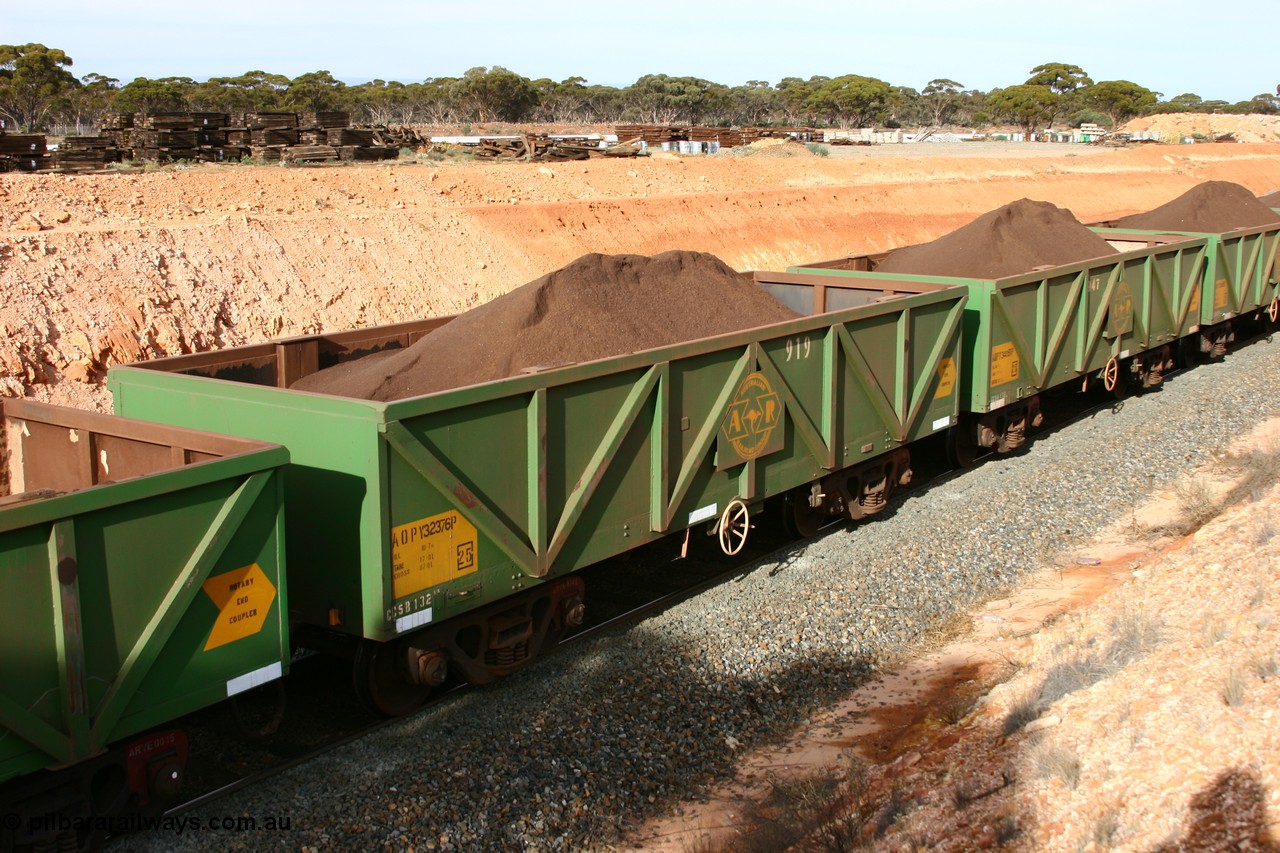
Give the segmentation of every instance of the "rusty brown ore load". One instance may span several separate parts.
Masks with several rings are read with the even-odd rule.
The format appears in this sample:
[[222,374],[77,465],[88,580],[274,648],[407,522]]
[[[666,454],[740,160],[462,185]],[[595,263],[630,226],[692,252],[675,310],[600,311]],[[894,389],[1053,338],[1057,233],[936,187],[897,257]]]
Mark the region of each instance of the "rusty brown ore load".
[[1245,188],[1235,183],[1222,181],[1210,181],[1198,185],[1180,196],[1161,206],[1147,212],[1132,215],[1112,222],[1113,227],[1128,229],[1182,231],[1209,233],[1222,233],[1239,228],[1249,228],[1273,224],[1280,221],[1280,216]]
[[876,265],[876,272],[991,279],[1030,272],[1038,267],[1063,265],[1114,254],[1115,250],[1107,242],[1078,221],[1069,211],[1046,202],[1021,199],[985,214],[967,225],[931,242],[895,250]]
[[1274,190],[1270,192],[1258,197],[1258,201],[1264,206],[1270,209],[1280,208],[1280,190]]
[[569,364],[595,360],[789,320],[799,316],[759,288],[750,277],[739,273],[711,254],[671,250],[654,256],[590,254],[459,316],[407,348],[370,356],[317,372],[294,383],[294,389],[384,401],[407,398]]

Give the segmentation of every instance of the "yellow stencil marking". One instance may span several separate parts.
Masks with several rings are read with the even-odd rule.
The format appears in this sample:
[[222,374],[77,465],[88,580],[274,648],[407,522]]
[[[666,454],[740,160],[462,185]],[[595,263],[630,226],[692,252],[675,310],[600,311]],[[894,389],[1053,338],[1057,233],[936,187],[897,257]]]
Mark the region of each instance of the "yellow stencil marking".
[[770,438],[782,419],[783,403],[766,377],[761,372],[752,372],[742,379],[722,425],[722,432],[742,459],[747,460],[754,459],[764,454],[769,447]]
[[1122,279],[1117,283],[1109,308],[1108,321],[1109,331],[1114,335],[1120,335],[1131,332],[1133,328],[1133,316],[1134,310],[1132,294],[1126,281]]
[[937,368],[938,384],[934,399],[945,397],[951,394],[955,385],[956,373],[954,359],[949,356],[940,360]]
[[1214,306],[1213,310],[1216,312],[1226,309],[1228,305],[1229,293],[1229,288],[1227,278],[1219,279],[1215,282],[1214,299]]
[[236,640],[256,634],[261,631],[276,594],[276,587],[256,563],[209,578],[201,587],[220,611],[203,650],[208,651]]
[[477,571],[477,529],[455,509],[447,512],[391,528],[393,587],[393,594],[397,599]]
[[1015,381],[1019,374],[1020,367],[1015,345],[1011,342],[993,346],[991,353],[990,385],[993,387]]

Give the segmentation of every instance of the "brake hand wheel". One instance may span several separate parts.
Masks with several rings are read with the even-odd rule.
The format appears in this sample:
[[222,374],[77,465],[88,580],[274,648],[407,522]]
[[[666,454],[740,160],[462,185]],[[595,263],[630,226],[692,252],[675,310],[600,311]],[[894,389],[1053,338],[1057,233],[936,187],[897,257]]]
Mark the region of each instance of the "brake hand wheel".
[[1114,392],[1118,384],[1119,374],[1119,367],[1118,360],[1113,356],[1107,361],[1103,374],[1103,378],[1104,388],[1109,392]]
[[720,545],[724,554],[732,556],[738,554],[744,546],[748,536],[750,527],[749,511],[743,500],[735,498],[728,505],[721,516],[718,526],[718,536]]

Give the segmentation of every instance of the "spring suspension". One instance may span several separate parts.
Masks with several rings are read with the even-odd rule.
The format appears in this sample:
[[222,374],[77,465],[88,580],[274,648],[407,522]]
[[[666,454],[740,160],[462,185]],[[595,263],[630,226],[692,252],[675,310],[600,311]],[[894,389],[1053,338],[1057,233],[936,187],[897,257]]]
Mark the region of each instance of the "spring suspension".
[[1157,386],[1161,384],[1163,380],[1164,366],[1162,360],[1154,360],[1150,367],[1145,373],[1143,377],[1143,387],[1149,389]]
[[858,499],[858,504],[861,509],[868,514],[876,513],[887,505],[886,486],[886,480],[882,475],[878,480],[865,484]]
[[529,646],[526,640],[512,645],[496,649],[488,649],[485,654],[485,665],[491,667],[498,666],[502,667],[513,666],[526,660],[529,656]]
[[1026,441],[1026,423],[1025,419],[1021,419],[1009,426],[1004,435],[1004,450],[1010,450],[1015,449],[1024,445]]

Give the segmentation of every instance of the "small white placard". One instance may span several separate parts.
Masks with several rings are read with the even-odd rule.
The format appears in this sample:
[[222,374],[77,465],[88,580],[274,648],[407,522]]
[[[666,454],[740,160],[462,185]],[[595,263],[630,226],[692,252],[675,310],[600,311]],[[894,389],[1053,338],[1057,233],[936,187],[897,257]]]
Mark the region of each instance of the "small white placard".
[[269,665],[227,681],[227,696],[229,697],[282,677],[282,663],[277,661]]
[[1121,351],[1119,355],[1120,359],[1128,358],[1130,354],[1130,351],[1126,349]]
[[1006,400],[1004,397],[992,399],[988,411],[992,411],[999,408],[1004,407]]
[[936,431],[937,430],[950,425],[950,416],[945,416],[932,422],[932,430]]
[[420,611],[398,618],[395,623],[395,629],[398,634],[426,624],[432,621],[432,614],[433,608],[428,607]]
[[688,524],[692,525],[699,522],[717,516],[718,504],[712,504],[695,510],[689,514]]

